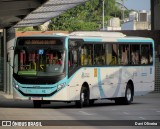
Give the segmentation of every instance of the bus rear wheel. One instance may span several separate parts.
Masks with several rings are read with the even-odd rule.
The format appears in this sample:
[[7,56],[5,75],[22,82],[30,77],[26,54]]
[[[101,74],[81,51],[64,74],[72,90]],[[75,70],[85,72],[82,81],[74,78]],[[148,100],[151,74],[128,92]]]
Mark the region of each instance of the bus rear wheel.
[[40,102],[42,101],[37,100],[33,100],[33,104],[34,108],[41,108],[42,103]]
[[132,103],[133,99],[133,93],[132,88],[130,84],[127,84],[126,90],[125,93],[125,97],[123,98],[124,100],[124,104],[128,105]]
[[76,101],[76,107],[81,108],[84,106],[88,106],[89,104],[89,89],[85,87],[82,87],[80,95],[80,100]]
[[133,92],[132,88],[130,84],[127,84],[125,93],[125,97],[120,98],[116,98],[115,101],[116,104],[121,104],[128,105],[132,103],[133,99]]

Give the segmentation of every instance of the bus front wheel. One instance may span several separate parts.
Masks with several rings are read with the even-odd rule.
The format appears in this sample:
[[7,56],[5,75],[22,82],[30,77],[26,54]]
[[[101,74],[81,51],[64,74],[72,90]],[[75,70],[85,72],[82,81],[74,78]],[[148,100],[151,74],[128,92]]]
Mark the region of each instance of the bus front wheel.
[[89,104],[89,92],[88,88],[84,87],[82,87],[80,95],[80,100],[76,101],[76,107],[81,108],[84,106],[88,106]]
[[41,101],[37,100],[33,100],[33,104],[34,108],[41,108]]

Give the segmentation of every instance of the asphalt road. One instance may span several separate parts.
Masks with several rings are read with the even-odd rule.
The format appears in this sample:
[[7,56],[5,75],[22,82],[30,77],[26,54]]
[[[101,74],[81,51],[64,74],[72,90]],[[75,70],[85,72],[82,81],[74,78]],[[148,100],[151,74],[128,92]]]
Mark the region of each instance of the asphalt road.
[[[3,93],[0,93],[0,120],[134,120],[135,122],[139,120],[145,121],[152,120],[160,120],[160,94],[158,93],[154,93],[143,96],[137,97],[135,97],[133,103],[130,105],[117,105],[113,102],[115,101],[106,100],[96,101],[94,105],[90,107],[85,107],[81,109],[77,108],[76,108],[74,103],[67,104],[67,103],[54,102],[49,105],[43,105],[42,108],[38,109],[34,109],[33,106],[32,101],[15,101],[11,99],[11,96],[7,96]],[[83,126],[79,126],[75,129],[81,128],[79,129],[83,129],[85,125],[87,129],[94,128],[103,128],[105,129],[105,127],[99,126],[88,126],[86,121]],[[107,129],[110,128],[129,128],[133,129],[138,128],[137,126],[123,127],[115,127],[107,126]],[[60,128],[71,129],[76,127],[73,126],[61,126],[57,126],[56,129]],[[150,129],[154,128],[150,126],[144,127]],[[155,128],[159,128],[155,126],[153,127]],[[142,128],[143,126],[139,127]]]

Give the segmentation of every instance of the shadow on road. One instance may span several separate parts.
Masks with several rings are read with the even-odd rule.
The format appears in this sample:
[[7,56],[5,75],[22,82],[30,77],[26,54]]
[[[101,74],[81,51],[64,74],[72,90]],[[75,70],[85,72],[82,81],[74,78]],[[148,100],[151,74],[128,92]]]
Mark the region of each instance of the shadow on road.
[[[7,96],[3,93],[0,93],[0,108],[33,108],[33,102],[30,100],[24,100],[26,101],[18,100],[13,100],[11,96]],[[132,104],[130,105],[143,105],[141,104],[145,105],[149,104],[153,102],[154,103],[159,104],[160,100],[159,97],[160,99],[160,94],[158,93],[153,93],[155,94],[151,93],[153,94],[147,94],[149,95],[136,97],[135,98]],[[69,108],[71,109],[76,108],[75,104],[74,102],[70,103],[56,102],[52,102],[52,103],[47,105],[47,104],[42,105],[42,108],[47,109],[47,108],[54,109],[64,109]],[[87,107],[83,107],[86,108],[92,108],[103,107],[107,106],[105,107],[112,106],[110,107],[115,106],[127,106],[125,105],[117,105],[113,102],[115,101],[109,101],[111,100],[103,99],[105,100],[100,100],[96,101],[94,105]]]
[[[0,100],[0,108],[34,108],[33,106],[33,102],[29,100],[25,101],[19,101],[21,100],[17,101],[18,100],[8,99],[6,101],[6,98],[4,98]],[[44,104],[42,105],[42,109],[64,109],[68,108],[71,109],[76,108],[76,107],[74,102],[67,104],[69,103],[57,102],[53,102],[50,104]],[[103,107],[107,106],[105,107],[112,106],[127,106],[125,105],[118,105],[111,101],[101,102],[96,101],[94,105],[86,107],[82,107],[85,108],[92,108]],[[136,105],[143,104],[145,103],[140,103],[134,102],[130,105]]]

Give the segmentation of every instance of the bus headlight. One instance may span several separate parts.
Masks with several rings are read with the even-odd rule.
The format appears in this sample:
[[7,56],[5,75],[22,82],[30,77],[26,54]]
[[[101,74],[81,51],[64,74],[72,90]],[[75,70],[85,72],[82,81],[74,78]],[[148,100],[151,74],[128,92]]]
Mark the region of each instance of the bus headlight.
[[14,88],[19,89],[19,86],[17,85],[14,86],[16,87]]
[[59,90],[63,88],[66,84],[65,82],[61,84],[60,83],[57,87],[57,90]]

